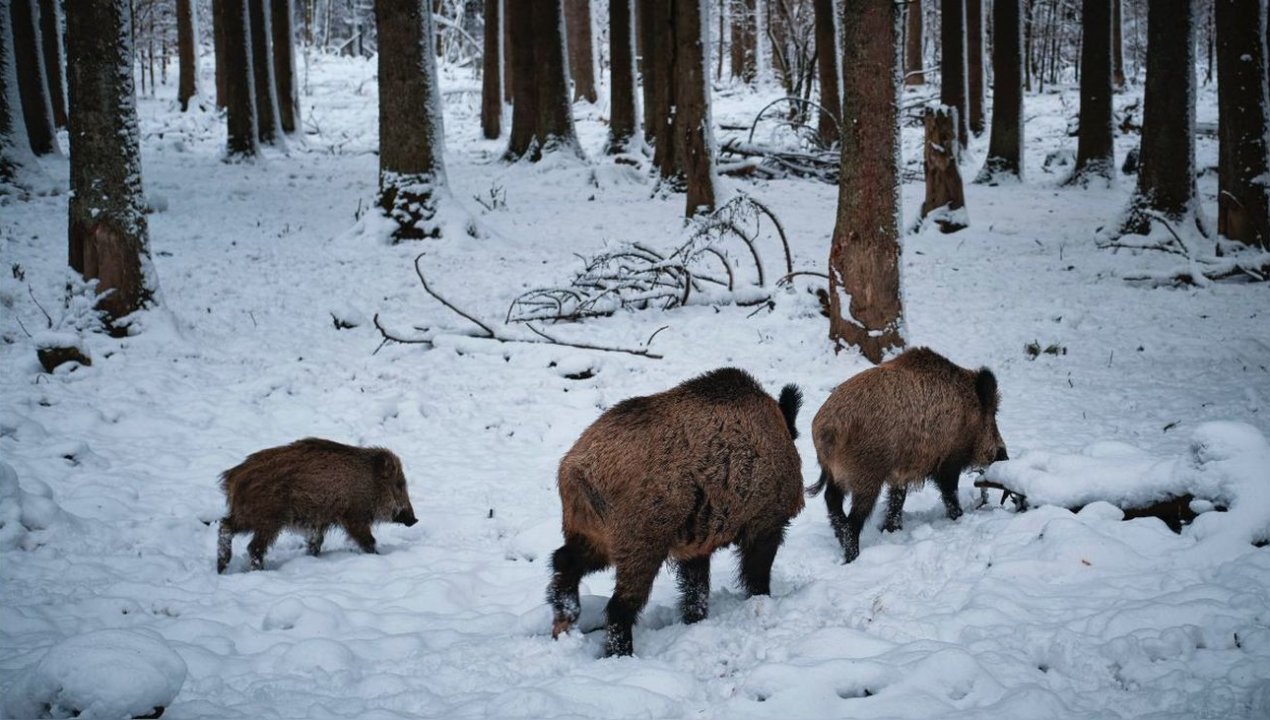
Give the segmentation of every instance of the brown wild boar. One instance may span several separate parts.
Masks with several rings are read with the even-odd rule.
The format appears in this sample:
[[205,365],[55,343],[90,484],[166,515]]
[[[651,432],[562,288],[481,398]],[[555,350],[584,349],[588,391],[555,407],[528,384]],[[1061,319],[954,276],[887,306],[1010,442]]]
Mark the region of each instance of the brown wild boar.
[[[812,435],[822,473],[817,483],[806,490],[810,497],[824,489],[831,524],[844,551],[845,562],[852,562],[859,554],[859,533],[872,511],[884,483],[888,488],[888,504],[883,531],[900,530],[903,504],[908,488],[933,477],[940,491],[948,517],[954,520],[963,514],[956,496],[959,476],[967,467],[982,467],[1009,457],[995,422],[999,399],[996,379],[989,369],[970,370],[958,366],[930,349],[922,347],[909,350],[889,361],[860,373],[835,388],[813,420]],[[850,515],[843,514],[843,499],[848,492],[851,496]]]
[[739,580],[750,594],[770,594],[770,570],[789,520],[803,508],[800,459],[793,442],[801,394],[795,385],[784,386],[779,402],[767,394],[753,377],[736,368],[714,370],[662,393],[628,399],[610,408],[585,431],[560,462],[558,481],[563,510],[564,545],[552,555],[553,576],[547,594],[554,611],[553,638],[568,630],[579,614],[579,582],[583,576],[611,565],[616,567],[616,588],[607,608],[607,655],[632,654],[632,626],[646,602],[659,569],[668,557],[676,562],[683,622],[692,623],[707,617],[710,556],[715,549],[736,544],[740,558]]
[[317,438],[306,438],[287,445],[254,452],[241,464],[224,472],[221,477],[229,512],[220,522],[217,571],[223,574],[231,558],[233,536],[238,533],[254,532],[248,547],[251,570],[262,569],[264,555],[284,527],[306,533],[308,554],[319,554],[327,528],[338,524],[365,553],[376,553],[376,542],[370,530],[374,521],[391,521],[410,526],[416,523],[399,457],[387,449],[355,447]]

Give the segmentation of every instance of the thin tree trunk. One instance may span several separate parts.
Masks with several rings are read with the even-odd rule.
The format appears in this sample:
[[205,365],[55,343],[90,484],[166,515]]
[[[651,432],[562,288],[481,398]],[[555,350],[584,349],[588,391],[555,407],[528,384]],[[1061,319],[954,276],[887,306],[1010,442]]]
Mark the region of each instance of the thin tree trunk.
[[968,128],[976,136],[981,135],[986,128],[984,86],[984,41],[983,0],[965,0],[967,13],[966,18],[967,56],[968,80]]
[[482,69],[482,96],[481,124],[483,136],[487,139],[497,139],[501,134],[503,90],[502,83],[502,36],[500,20],[500,12],[501,0],[485,0]]
[[1216,0],[1216,26],[1219,128],[1219,167],[1218,232],[1229,239],[1270,250],[1270,182],[1270,172],[1267,168],[1267,113],[1270,106],[1267,84],[1266,38],[1261,36],[1261,29],[1270,23],[1265,2],[1256,0]]
[[675,100],[679,81],[676,56],[674,0],[651,0],[648,16],[651,36],[649,47],[653,85],[651,103],[652,135],[654,139],[654,165],[660,170],[660,183],[669,183],[669,188],[674,191],[683,190],[683,165],[678,153]]
[[[225,23],[226,13],[225,0],[212,0],[211,5],[212,11],[216,97],[217,108],[227,108],[229,104],[229,92],[227,86],[227,68],[226,49],[228,41],[225,35]],[[243,4],[246,0],[236,0],[236,4]]]
[[757,74],[757,0],[732,0],[731,13],[731,49],[731,76],[748,84],[754,82]]
[[565,0],[565,15],[567,34],[567,45],[569,64],[573,81],[573,100],[582,99],[592,103],[597,101],[598,95],[596,90],[592,36],[590,0]]
[[920,86],[925,84],[923,46],[923,17],[921,0],[910,0],[905,5],[906,10],[905,53],[905,84],[909,86]]
[[301,120],[295,69],[293,19],[294,15],[293,0],[271,0],[271,28],[272,54],[279,122],[282,132],[293,135],[299,128]]
[[844,131],[842,146],[837,216],[829,260],[829,336],[838,351],[849,345],[858,346],[864,356],[874,363],[880,362],[887,351],[904,346],[899,270],[899,158],[897,5],[891,0],[854,0],[846,3],[842,17]]
[[45,62],[41,47],[37,7],[34,0],[12,0],[11,17],[18,86],[24,119],[31,150],[36,156],[58,153],[53,112],[48,91],[48,81],[45,74]]
[[940,103],[956,110],[957,135],[960,146],[964,148],[968,143],[967,71],[965,37],[965,0],[941,0],[941,29],[940,36],[941,58],[941,76]]
[[224,71],[225,93],[222,97],[225,103],[227,122],[227,154],[231,157],[247,157],[258,155],[257,107],[256,103],[254,62],[250,48],[247,0],[218,0],[224,46],[222,56]]
[[1171,221],[1195,220],[1194,117],[1195,69],[1193,0],[1153,0],[1148,13],[1148,39],[1147,68],[1140,162],[1136,188],[1121,228],[1121,233],[1146,234],[1152,225],[1151,212],[1162,214]]
[[1023,176],[1023,112],[1021,10],[1021,0],[994,0],[992,24],[994,29],[992,50],[994,102],[988,156],[977,182],[995,184],[1005,177],[1021,180]]
[[821,142],[827,146],[839,141],[839,127],[841,115],[841,102],[840,97],[841,75],[837,42],[835,0],[814,0],[816,49],[820,82],[820,103],[822,107],[820,112],[818,129]]
[[656,0],[634,0],[636,15],[636,32],[639,48],[644,138],[646,143],[655,144],[657,130],[660,124],[665,118],[656,114],[659,107],[657,94],[661,91],[656,73],[661,63],[652,54],[656,41],[654,34],[658,24],[653,18]]
[[1033,63],[1034,59],[1033,53],[1034,19],[1035,0],[1026,0],[1024,23],[1024,88],[1026,92],[1032,92]]
[[1112,35],[1113,88],[1123,88],[1126,82],[1123,57],[1123,45],[1122,0],[1113,0]]
[[193,0],[177,0],[176,11],[179,63],[178,99],[182,112],[188,111],[189,100],[197,94],[198,55]]
[[676,43],[675,61],[676,97],[677,153],[685,171],[687,185],[685,215],[689,217],[714,211],[717,196],[713,133],[711,116],[709,79],[706,73],[709,65],[709,47],[704,34],[707,28],[708,0],[672,0],[675,10],[674,28]]
[[49,94],[55,125],[64,128],[68,125],[65,85],[63,39],[60,6],[58,0],[40,0],[39,6],[42,43]]
[[606,150],[608,154],[621,154],[629,151],[629,145],[638,130],[635,102],[632,12],[631,0],[609,0],[609,31],[611,64],[610,101],[610,131]]
[[505,102],[510,103],[513,99],[513,53],[512,44],[514,40],[514,34],[511,22],[513,12],[511,5],[521,3],[516,0],[498,0],[502,5],[503,71],[503,97]]
[[276,102],[276,83],[273,71],[271,44],[271,30],[270,15],[265,4],[271,0],[247,0],[249,13],[250,48],[252,53],[256,104],[258,137],[262,143],[273,144],[281,140],[279,119]]
[[68,254],[69,265],[86,279],[97,279],[101,307],[117,335],[128,331],[116,321],[152,302],[158,285],[149,256],[147,223],[144,215],[139,139],[132,74],[133,51],[129,8],[126,0],[100,0],[93,2],[67,3],[70,166]]
[[514,160],[538,152],[536,134],[538,113],[537,68],[534,61],[534,40],[528,30],[532,19],[533,8],[523,0],[511,0],[504,5],[507,27],[521,28],[512,40],[508,66],[512,94],[513,110],[507,159]]
[[1083,0],[1081,65],[1083,69],[1080,84],[1081,101],[1080,105],[1078,145],[1075,169],[1070,183],[1087,184],[1090,179],[1096,177],[1109,184],[1115,177],[1112,119],[1111,0]]

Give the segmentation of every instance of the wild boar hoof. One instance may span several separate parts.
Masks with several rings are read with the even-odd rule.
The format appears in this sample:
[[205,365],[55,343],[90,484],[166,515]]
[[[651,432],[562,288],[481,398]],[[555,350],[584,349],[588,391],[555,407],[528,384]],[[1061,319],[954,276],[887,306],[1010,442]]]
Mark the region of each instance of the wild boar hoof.
[[553,621],[552,632],[552,638],[557,640],[560,635],[568,632],[572,625],[572,620],[568,618],[558,617]]

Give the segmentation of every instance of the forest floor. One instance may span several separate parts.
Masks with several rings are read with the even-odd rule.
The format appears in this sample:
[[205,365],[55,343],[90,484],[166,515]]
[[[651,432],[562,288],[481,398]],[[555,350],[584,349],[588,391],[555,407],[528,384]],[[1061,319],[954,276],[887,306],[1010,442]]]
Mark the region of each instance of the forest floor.
[[[664,569],[634,635],[636,658],[599,659],[604,632],[575,632],[553,643],[544,595],[550,554],[560,542],[555,470],[561,455],[604,408],[726,364],[746,368],[773,392],[792,381],[806,393],[798,445],[806,484],[817,477],[810,418],[834,386],[869,366],[856,352],[833,353],[810,275],[777,289],[779,244],[763,237],[771,306],[712,305],[705,296],[680,309],[636,311],[543,329],[562,340],[627,347],[649,346],[664,359],[466,338],[472,327],[424,293],[412,263],[418,253],[432,289],[511,336],[534,338],[524,327],[500,325],[513,298],[531,288],[566,285],[585,257],[632,241],[667,250],[683,241],[683,196],[653,197],[649,175],[603,157],[605,106],[575,107],[587,159],[510,165],[499,160],[506,143],[479,139],[478,83],[469,70],[443,72],[452,230],[472,219],[480,234],[389,246],[367,210],[377,185],[375,63],[323,57],[306,76],[305,135],[249,164],[223,163],[224,123],[208,110],[178,113],[169,86],[139,104],[151,244],[162,306],[141,315],[130,338],[89,337],[93,365],[42,373],[29,335],[59,316],[65,272],[66,160],[43,159],[45,192],[1,206],[0,458],[21,485],[0,492],[0,698],[15,692],[23,671],[61,640],[108,627],[156,634],[185,661],[189,674],[165,718],[522,717],[1254,718],[1270,716],[1270,550],[1252,546],[1270,508],[1253,517],[1252,537],[1229,538],[1219,514],[1209,513],[1177,535],[1156,519],[1121,521],[1113,507],[982,507],[968,477],[961,481],[962,519],[947,521],[932,487],[909,496],[903,531],[883,535],[871,521],[858,560],[845,566],[819,499],[796,518],[774,565],[772,597],[744,598],[734,581],[731,553],[716,555],[709,619],[688,627],[679,622],[673,577]],[[1112,188],[1064,188],[1065,169],[1043,166],[1050,152],[1074,150],[1075,88],[1026,96],[1026,182],[1007,186],[966,185],[970,228],[950,236],[929,228],[903,238],[902,268],[907,342],[932,347],[965,367],[991,366],[1001,385],[1000,429],[1019,468],[1049,469],[1058,484],[1132,456],[1170,467],[1218,467],[1225,487],[1270,486],[1270,469],[1255,462],[1270,427],[1270,284],[1155,287],[1127,282],[1126,275],[1172,268],[1174,256],[1098,249],[1094,232],[1121,213],[1135,178],[1121,175]],[[253,451],[310,435],[394,449],[403,460],[419,524],[376,527],[382,555],[361,555],[336,531],[320,557],[306,557],[302,537],[284,533],[259,572],[246,572],[245,537],[226,575],[215,573],[216,522],[225,510],[217,476]],[[726,194],[746,193],[772,208],[786,227],[796,270],[825,270],[838,189],[810,180],[754,181],[722,178]],[[779,90],[715,89],[715,124],[745,125]],[[1216,140],[1201,137],[1196,154],[1203,210],[1214,218]],[[614,584],[610,570],[585,579],[587,629]],[[369,320],[376,313],[396,332],[434,334],[433,346],[385,344]],[[920,177],[920,128],[903,127],[903,163]],[[974,140],[961,169],[969,181],[981,165],[987,137]],[[920,181],[901,188],[906,223],[921,205]],[[1199,121],[1215,119],[1215,86],[1201,88]],[[1118,109],[1140,99],[1140,87],[1115,97]],[[1117,134],[1118,162],[1138,138]]]

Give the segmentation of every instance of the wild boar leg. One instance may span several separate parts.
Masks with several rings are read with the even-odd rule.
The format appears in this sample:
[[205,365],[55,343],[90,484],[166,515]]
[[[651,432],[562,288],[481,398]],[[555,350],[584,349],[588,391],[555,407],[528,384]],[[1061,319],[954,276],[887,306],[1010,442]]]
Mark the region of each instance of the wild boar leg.
[[306,537],[307,553],[312,556],[319,555],[323,544],[326,530],[325,526],[310,527],[306,532]]
[[709,583],[710,563],[710,554],[699,557],[679,561],[676,565],[677,580],[681,596],[681,616],[685,624],[691,624],[705,619],[708,615],[710,587]]
[[849,563],[855,560],[859,554],[859,537],[862,529],[872,512],[881,489],[882,481],[876,478],[871,481],[864,479],[865,481],[853,484],[853,491],[851,495],[851,509],[846,519],[844,550],[844,563]]
[[902,529],[903,506],[905,501],[908,487],[906,484],[892,484],[888,486],[887,510],[882,530],[886,532],[895,532]]
[[960,472],[958,467],[948,467],[939,469],[935,478],[946,510],[947,517],[951,520],[956,520],[963,514],[957,494]]
[[281,530],[279,526],[257,527],[248,546],[251,570],[263,570],[263,558],[266,552],[276,539]]
[[667,553],[663,548],[654,549],[647,546],[633,552],[624,553],[615,559],[617,580],[614,593],[607,606],[607,637],[605,655],[610,656],[624,656],[633,654],[632,627],[648,599],[653,582]]
[[552,637],[556,638],[569,630],[580,614],[579,583],[585,575],[602,569],[608,565],[606,559],[596,553],[592,545],[582,536],[572,535],[566,537],[566,543],[552,554],[553,577],[546,596],[554,611]]
[[825,487],[824,496],[831,526],[840,544],[845,548],[847,544],[847,518],[843,510],[844,494],[833,478],[829,477]]
[[221,520],[219,524],[218,535],[218,546],[217,573],[224,573],[232,557],[232,545],[235,532],[230,518],[226,517]]
[[740,574],[741,580],[750,595],[769,595],[771,571],[775,556],[784,539],[784,527],[752,536],[747,536],[740,546]]
[[343,522],[343,527],[348,535],[359,547],[364,553],[371,554],[377,554],[376,541],[371,532],[371,524],[369,520],[362,520],[347,520]]

